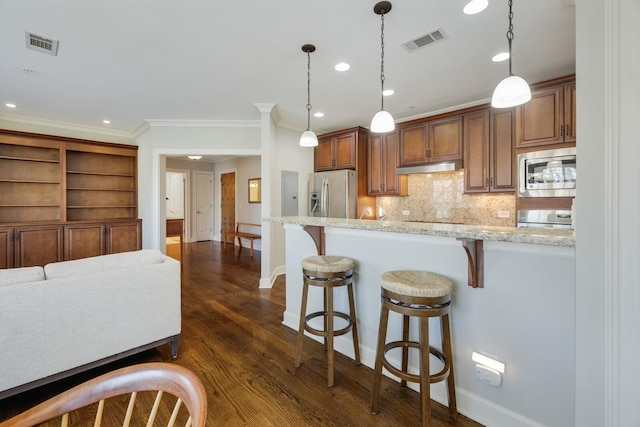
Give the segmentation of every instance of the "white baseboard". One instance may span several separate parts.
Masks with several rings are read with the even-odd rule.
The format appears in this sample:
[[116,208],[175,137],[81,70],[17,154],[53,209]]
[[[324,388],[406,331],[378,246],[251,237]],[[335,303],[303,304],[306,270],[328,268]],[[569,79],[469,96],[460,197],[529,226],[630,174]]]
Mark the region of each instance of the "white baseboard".
[[272,288],[274,284],[278,277],[278,276],[286,274],[286,266],[283,265],[275,267],[271,274],[271,278],[261,278],[259,288],[266,288],[268,289]]

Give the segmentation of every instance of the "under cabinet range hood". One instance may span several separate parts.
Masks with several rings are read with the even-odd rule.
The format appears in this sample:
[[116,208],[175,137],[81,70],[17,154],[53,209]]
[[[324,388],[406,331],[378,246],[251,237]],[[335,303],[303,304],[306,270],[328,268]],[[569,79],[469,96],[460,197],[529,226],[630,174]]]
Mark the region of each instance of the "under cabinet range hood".
[[400,167],[396,168],[396,174],[400,175],[409,174],[419,174],[441,172],[455,171],[462,168],[462,162],[458,160],[459,161],[442,162],[422,165],[414,166],[410,166]]

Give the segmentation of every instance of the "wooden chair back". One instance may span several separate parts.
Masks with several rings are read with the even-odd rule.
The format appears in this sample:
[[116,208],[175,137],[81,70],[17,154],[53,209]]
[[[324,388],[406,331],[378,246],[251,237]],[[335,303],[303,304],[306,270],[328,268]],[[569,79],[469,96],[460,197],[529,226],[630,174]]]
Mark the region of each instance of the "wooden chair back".
[[[141,418],[147,426],[164,425],[170,426],[179,425],[199,427],[205,426],[207,411],[206,391],[200,379],[191,371],[179,365],[158,362],[140,364],[119,369],[92,379],[51,398],[36,406],[1,423],[0,427],[31,427],[61,417],[60,425],[64,427],[71,425],[89,425],[85,413],[79,414],[78,411],[93,405],[98,407],[84,412],[95,414],[94,427],[99,427],[104,422],[104,426],[114,426],[118,416],[113,413],[107,414],[109,404],[113,403],[122,410],[122,395],[130,395],[125,414],[117,421],[124,427],[142,424]],[[143,394],[144,398],[137,398],[140,393],[157,391],[154,400],[150,393]],[[116,398],[115,402],[104,402],[110,398]]]

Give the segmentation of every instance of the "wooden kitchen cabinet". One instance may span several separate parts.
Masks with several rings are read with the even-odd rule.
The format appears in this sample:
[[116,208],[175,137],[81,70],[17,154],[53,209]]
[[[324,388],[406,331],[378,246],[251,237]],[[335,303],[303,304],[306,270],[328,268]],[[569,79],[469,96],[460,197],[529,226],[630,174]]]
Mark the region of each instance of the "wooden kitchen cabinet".
[[360,127],[345,129],[318,136],[319,144],[314,150],[314,171],[319,172],[346,169],[355,169],[357,185],[357,199],[356,218],[375,219],[376,198],[367,194],[367,141],[369,133],[367,129]]
[[462,160],[463,155],[462,151],[463,139],[463,135],[462,116],[456,116],[428,122],[429,136],[429,162],[435,162],[457,160]]
[[575,80],[532,89],[532,100],[516,108],[516,148],[520,149],[524,148],[576,142],[576,91]]
[[464,116],[464,154],[465,176],[465,193],[508,192],[515,192],[515,184],[514,159],[515,153],[513,128],[514,124],[514,109],[492,109],[482,111]]
[[421,123],[399,128],[399,166],[410,166],[424,164],[428,162],[428,127],[426,122]]
[[318,138],[318,145],[315,149],[315,172],[334,170],[347,169],[356,169],[357,144],[358,134],[357,128],[346,131],[325,135]]
[[408,175],[396,175],[396,168],[398,164],[398,144],[399,132],[395,131],[390,133],[380,134],[370,134],[367,145],[368,149],[367,158],[367,193],[371,196],[404,196],[408,195]]
[[400,127],[399,150],[399,166],[412,166],[445,161],[462,160],[463,133],[462,116],[453,116]]

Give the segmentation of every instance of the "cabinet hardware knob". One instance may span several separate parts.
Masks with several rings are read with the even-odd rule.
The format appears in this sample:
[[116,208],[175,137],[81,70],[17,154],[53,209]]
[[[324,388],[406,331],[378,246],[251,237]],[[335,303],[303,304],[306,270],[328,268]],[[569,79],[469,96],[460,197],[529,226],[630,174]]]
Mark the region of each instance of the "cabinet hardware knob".
[[560,125],[560,136],[564,136],[564,126],[562,125]]
[[568,124],[567,123],[565,132],[566,136],[569,136],[570,134],[570,125]]

